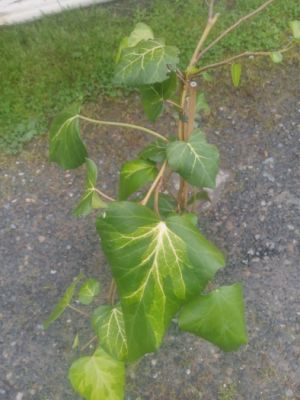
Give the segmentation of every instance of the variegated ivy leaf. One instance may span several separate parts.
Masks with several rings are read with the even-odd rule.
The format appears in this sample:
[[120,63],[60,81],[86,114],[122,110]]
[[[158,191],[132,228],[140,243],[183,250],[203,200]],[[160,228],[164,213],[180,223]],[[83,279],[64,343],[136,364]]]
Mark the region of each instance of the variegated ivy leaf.
[[161,115],[164,109],[164,102],[172,97],[176,91],[177,85],[177,78],[175,73],[171,73],[168,79],[163,82],[145,86],[140,87],[140,91],[142,103],[145,112],[150,121],[153,122]]
[[87,156],[87,151],[84,144],[81,139],[79,125],[79,117],[80,107],[77,105],[73,105],[54,118],[50,128],[50,160],[56,162],[64,169],[73,169],[78,167],[84,163]]
[[139,42],[143,40],[154,39],[154,36],[151,28],[147,25],[143,23],[138,23],[132,32],[129,37],[127,37],[123,38],[118,49],[116,57],[116,63],[118,63],[120,59],[122,52],[125,48],[132,47],[136,46]]
[[160,139],[157,139],[148,145],[139,153],[139,157],[145,160],[147,160],[155,162],[163,162],[166,158],[166,156],[167,142],[164,141]]
[[103,347],[110,355],[119,360],[125,360],[128,352],[127,347],[127,343],[125,329],[124,324],[123,313],[120,305],[112,306],[105,305],[97,308],[94,312],[92,318],[92,325],[95,332],[98,337],[100,342]]
[[133,47],[129,47],[123,50],[119,61],[116,68],[115,77],[115,83],[135,86],[151,84],[165,81],[170,73],[170,69],[175,68],[179,61],[178,54],[179,52],[177,48],[172,46],[166,46],[162,40],[156,39],[151,39],[149,40],[143,40]]
[[105,208],[106,204],[95,190],[95,186],[97,181],[97,177],[98,173],[96,164],[90,159],[86,159],[87,174],[85,186],[85,191],[80,201],[76,207],[73,211],[73,214],[77,216],[83,216],[87,215],[95,208]]
[[56,305],[48,318],[44,323],[44,329],[48,329],[48,328],[53,322],[59,318],[70,304],[73,298],[75,290],[79,282],[82,278],[82,275],[79,275],[69,287],[68,287],[63,295],[59,301]]
[[120,173],[119,194],[119,198],[122,200],[128,198],[131,194],[135,192],[141,188],[147,183],[152,181],[156,177],[157,173],[157,168],[153,162],[138,159],[136,160],[132,160],[123,164]]
[[120,400],[124,398],[125,374],[125,370],[124,363],[114,359],[99,347],[92,356],[82,357],[75,361],[71,366],[69,372],[69,379],[75,391],[81,395],[86,400]]
[[91,304],[95,296],[99,294],[101,289],[100,284],[97,280],[93,278],[89,278],[84,282],[80,288],[79,293],[79,302],[82,304],[87,305]]
[[219,153],[217,148],[213,145],[207,143],[204,133],[201,130],[197,129],[191,135],[187,142],[181,141],[176,141],[169,144],[167,150],[167,157],[170,167],[177,172],[192,185],[199,187],[205,187],[214,188],[219,166]]
[[247,334],[245,324],[243,290],[241,284],[235,284],[231,286],[224,286],[209,293],[204,295],[200,295],[184,306],[181,311],[179,317],[179,325],[181,329],[195,334],[218,346],[225,351],[232,351],[247,343]]
[[208,281],[212,279],[216,271],[224,265],[224,260],[222,254],[211,243],[206,240],[189,220],[183,216],[169,216],[165,221],[161,221],[154,212],[147,207],[129,202],[114,202],[109,205],[105,212],[97,221],[97,229],[101,239],[101,245],[112,267],[112,271],[118,287],[124,318],[128,349],[128,360],[133,361],[146,353],[156,350],[159,346],[167,328],[172,318],[179,308],[190,296],[194,295],[204,288]]

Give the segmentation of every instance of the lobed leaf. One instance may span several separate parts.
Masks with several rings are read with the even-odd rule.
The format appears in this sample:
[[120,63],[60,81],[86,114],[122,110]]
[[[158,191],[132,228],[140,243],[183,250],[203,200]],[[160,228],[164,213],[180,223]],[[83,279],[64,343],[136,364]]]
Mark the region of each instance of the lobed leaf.
[[164,102],[172,97],[176,91],[177,85],[177,78],[175,73],[171,73],[167,80],[160,83],[156,83],[152,85],[143,86],[139,89],[141,96],[142,104],[145,112],[150,121],[153,122],[161,115],[164,109]]
[[124,361],[126,358],[128,353],[126,335],[125,331],[123,313],[120,305],[112,306],[105,305],[97,308],[94,312],[92,318],[92,325],[95,332],[98,337],[101,344],[106,351],[113,357],[118,360]]
[[143,23],[138,23],[135,27],[135,28],[132,32],[129,37],[127,37],[123,38],[118,49],[116,57],[116,63],[118,63],[121,57],[122,51],[127,48],[136,46],[139,42],[143,40],[154,39],[154,36],[151,28],[145,24]]
[[76,287],[83,276],[79,275],[69,287],[68,287],[63,295],[59,301],[56,305],[48,318],[44,323],[44,329],[48,329],[50,325],[62,315],[65,310],[70,304],[73,298]]
[[208,143],[207,142],[204,135],[201,130],[197,129],[191,135],[187,142],[181,141],[176,141],[169,144],[167,150],[167,157],[170,167],[177,172],[186,180],[191,184],[198,187],[205,187],[214,188],[219,166],[219,154],[218,150],[215,146]]
[[95,296],[97,296],[100,292],[100,284],[97,280],[93,278],[89,278],[84,282],[79,291],[79,302],[85,305],[87,305],[91,304]]
[[116,68],[115,77],[115,83],[117,84],[134,85],[135,86],[151,84],[164,81],[167,79],[170,72],[170,68],[175,68],[179,61],[178,54],[179,52],[177,48],[172,46],[166,46],[162,40],[156,39],[152,39],[148,40],[141,40],[136,46],[126,48],[122,51],[121,56]]
[[184,301],[200,291],[214,275],[216,271],[224,265],[224,259],[220,252],[210,243],[206,240],[189,220],[183,216],[171,216],[162,221],[149,208],[138,204],[127,202],[114,202],[109,205],[105,212],[97,221],[97,229],[101,239],[102,247],[112,267],[112,272],[117,285],[123,311],[128,348],[128,361],[134,361],[145,353],[157,350],[172,318]]
[[58,115],[53,121],[50,128],[50,160],[55,162],[60,165],[64,169],[73,169],[78,167],[84,163],[87,156],[87,151],[84,144],[81,139],[79,125],[79,119],[80,107],[77,105],[73,105]]
[[247,343],[247,337],[244,312],[243,290],[241,284],[235,284],[231,286],[224,286],[205,295],[200,295],[187,304],[183,306],[179,316],[179,325],[181,329],[195,334],[218,346],[225,351],[232,351]]
[[120,400],[124,398],[125,374],[125,368],[123,363],[114,359],[99,347],[92,356],[82,357],[75,361],[71,366],[69,372],[69,379],[75,391],[81,395],[86,400],[98,400],[102,399],[109,400]]
[[95,186],[97,181],[97,177],[98,173],[96,164],[90,159],[86,159],[87,174],[85,186],[85,191],[83,195],[75,209],[73,211],[74,216],[83,216],[87,215],[95,208],[105,208],[106,204],[101,198],[95,190]]
[[120,171],[119,194],[119,198],[122,200],[128,198],[132,194],[141,188],[147,183],[152,181],[156,177],[157,173],[157,169],[154,163],[146,160],[137,159],[124,163]]

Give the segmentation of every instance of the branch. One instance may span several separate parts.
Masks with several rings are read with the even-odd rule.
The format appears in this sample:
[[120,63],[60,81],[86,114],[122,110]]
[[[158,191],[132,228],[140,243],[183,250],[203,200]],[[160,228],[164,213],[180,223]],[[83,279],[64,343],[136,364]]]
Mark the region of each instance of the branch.
[[188,67],[187,71],[197,64],[201,56],[201,55],[200,51],[208,36],[211,30],[217,21],[219,14],[215,14],[215,15],[211,17],[210,14],[213,9],[213,0],[210,4],[209,15],[208,19],[207,24],[197,45],[194,52]]
[[202,58],[204,54],[208,51],[216,44],[221,40],[227,35],[237,28],[240,24],[247,20],[251,18],[262,11],[263,10],[273,2],[276,0],[268,0],[254,11],[242,17],[236,22],[222,33],[213,41],[199,54],[199,58],[198,59]]
[[153,192],[156,188],[156,187],[160,182],[160,180],[164,173],[167,165],[167,161],[165,161],[162,166],[156,178],[153,182],[145,197],[141,202],[142,203],[140,204],[145,206],[148,202]]
[[96,188],[92,189],[99,194],[99,195],[107,200],[112,201],[116,201],[115,199],[107,195],[98,189]]
[[[261,51],[255,52],[247,51],[240,54],[236,55],[217,63],[210,64],[198,70],[197,74],[193,76],[198,76],[202,73],[208,70],[220,67],[231,63],[236,60],[244,57],[257,56],[269,56],[274,52],[272,51]],[[275,52],[284,53],[288,51],[292,48],[295,43],[296,42],[292,41],[288,43],[288,44],[285,48],[278,50]]]
[[77,115],[77,117],[88,122],[94,123],[96,124],[114,126],[123,127],[131,129],[139,130],[147,133],[151,135],[159,138],[167,142],[168,142],[168,139],[167,139],[162,135],[157,132],[147,128],[137,125],[125,123],[117,122],[105,121],[97,120],[80,115]]

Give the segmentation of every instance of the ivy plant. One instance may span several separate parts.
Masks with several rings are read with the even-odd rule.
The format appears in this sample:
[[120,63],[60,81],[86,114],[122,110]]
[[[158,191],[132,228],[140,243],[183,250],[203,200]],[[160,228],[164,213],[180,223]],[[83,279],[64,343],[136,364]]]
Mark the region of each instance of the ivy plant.
[[[50,129],[50,159],[66,170],[86,165],[86,181],[83,195],[73,212],[77,216],[83,216],[97,210],[96,226],[102,249],[111,267],[112,279],[106,302],[101,298],[100,305],[91,314],[91,324],[97,343],[95,353],[85,355],[74,361],[69,370],[69,378],[74,390],[87,400],[120,400],[124,398],[125,367],[159,348],[172,321],[177,321],[180,329],[198,336],[214,344],[224,351],[232,351],[247,343],[242,285],[238,283],[213,289],[208,285],[225,263],[223,253],[202,234],[198,227],[197,215],[191,211],[195,200],[207,200],[206,188],[214,188],[219,168],[219,150],[208,141],[204,132],[194,125],[199,110],[209,108],[199,87],[200,79],[207,79],[207,71],[226,65],[230,66],[233,86],[239,86],[243,67],[239,60],[251,56],[269,56],[275,63],[282,62],[283,54],[299,41],[300,21],[291,22],[291,39],[283,49],[272,52],[245,52],[206,66],[202,60],[205,53],[243,22],[264,9],[275,0],[268,0],[257,9],[242,18],[207,45],[207,39],[220,15],[214,12],[214,0],[208,3],[208,21],[189,63],[184,70],[178,68],[180,51],[154,34],[150,27],[143,23],[138,23],[130,35],[123,39],[117,52],[115,82],[122,87],[133,87],[139,92],[143,108],[150,121],[156,121],[168,106],[177,113],[177,131],[170,127],[166,128],[167,135],[145,127],[120,122],[97,120],[81,115],[79,105],[72,105],[55,118]],[[113,199],[97,187],[97,164],[88,157],[88,152],[80,134],[80,120],[98,124],[138,130],[153,137],[153,141],[139,152],[136,158],[121,165],[118,195]],[[97,279],[78,276],[66,291],[45,323],[46,329],[68,308],[83,314],[88,314],[72,304],[73,298],[83,305],[90,305],[102,290]],[[179,175],[180,183],[177,193],[170,182],[172,174]],[[77,347],[80,339],[76,336],[73,347]]]

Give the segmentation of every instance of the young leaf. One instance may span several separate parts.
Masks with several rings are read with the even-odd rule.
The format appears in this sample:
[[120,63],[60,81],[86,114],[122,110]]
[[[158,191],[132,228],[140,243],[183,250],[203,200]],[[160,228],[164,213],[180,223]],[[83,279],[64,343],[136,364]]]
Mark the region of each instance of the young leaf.
[[72,348],[73,350],[79,347],[79,336],[77,333],[73,341]]
[[122,51],[120,60],[116,67],[115,78],[115,83],[117,84],[134,85],[135,86],[151,84],[164,81],[167,79],[170,72],[170,68],[175,68],[179,61],[178,54],[179,52],[177,48],[172,46],[166,46],[162,40],[156,39],[151,39],[149,40],[143,40],[136,45],[137,46],[127,48]]
[[198,92],[196,100],[196,111],[198,112],[202,111],[206,113],[208,113],[210,112],[210,108],[205,98],[205,94],[202,92]]
[[145,112],[150,121],[153,122],[162,114],[164,107],[164,101],[171,98],[172,95],[176,92],[177,82],[177,78],[175,73],[171,73],[168,79],[163,82],[145,86],[140,87],[140,91],[142,103]]
[[56,162],[64,169],[73,169],[78,167],[84,163],[87,156],[87,151],[80,137],[79,122],[78,116],[80,112],[80,107],[76,105],[73,105],[58,115],[53,121],[50,128],[50,160]]
[[112,272],[117,284],[123,310],[128,349],[128,360],[133,361],[148,352],[156,350],[160,344],[171,319],[185,300],[194,295],[205,286],[217,270],[223,266],[224,260],[219,251],[203,237],[187,218],[179,216],[170,216],[163,222],[147,207],[129,202],[115,202],[110,204],[103,215],[97,221],[97,229],[101,239],[102,247],[112,267]]
[[211,201],[209,195],[207,191],[203,190],[199,192],[192,195],[191,196],[188,200],[188,205],[192,205],[193,204],[197,201],[205,201],[209,202]]
[[179,316],[179,325],[181,329],[195,334],[213,343],[225,351],[232,351],[247,343],[247,335],[245,325],[243,291],[241,284],[235,284],[231,286],[224,286],[206,295],[202,295],[183,306]]
[[91,212],[93,208],[105,208],[106,204],[95,191],[95,187],[97,180],[97,167],[95,163],[90,159],[86,159],[87,174],[85,186],[85,191],[80,201],[76,207],[73,211],[74,216],[83,216],[87,215]]
[[239,63],[235,63],[231,65],[231,75],[233,86],[237,88],[238,86],[239,88],[240,82],[242,69],[242,65]]
[[167,157],[170,167],[177,172],[192,185],[200,187],[207,187],[214,188],[219,166],[219,153],[216,147],[207,143],[204,135],[201,130],[197,129],[192,134],[187,142],[181,141],[176,141],[169,144],[167,150]]
[[296,40],[300,40],[300,21],[296,20],[290,22],[290,26],[292,30],[293,35]]
[[86,400],[98,400],[102,399],[109,400],[120,400],[124,398],[125,372],[125,368],[123,363],[114,359],[99,347],[92,356],[79,358],[71,366],[69,372],[69,379],[75,391],[81,395]]
[[137,191],[147,183],[152,181],[156,177],[157,173],[157,169],[154,163],[147,161],[138,159],[127,162],[122,166],[120,174],[119,192],[119,196],[121,200],[128,198],[131,194]]
[[100,292],[100,284],[97,280],[93,278],[89,278],[84,282],[79,291],[79,301],[81,304],[88,305],[93,301],[94,297],[98,295]]
[[74,281],[66,290],[64,294],[57,304],[56,305],[48,318],[44,323],[44,329],[46,329],[47,330],[50,325],[61,316],[61,315],[70,304],[74,295],[75,290],[77,285],[83,276],[79,275]]
[[281,52],[272,52],[270,56],[271,56],[272,61],[275,63],[281,63],[283,60],[283,56]]
[[113,307],[106,305],[97,308],[94,312],[92,318],[92,325],[95,332],[98,337],[101,344],[106,351],[113,357],[118,360],[124,361],[126,359],[128,351],[127,350],[127,343],[125,330],[124,323],[123,313],[119,304]]
[[161,162],[165,161],[166,157],[167,142],[164,141],[160,139],[158,139],[152,142],[147,146],[139,153],[139,157],[145,160],[147,160],[155,162]]

